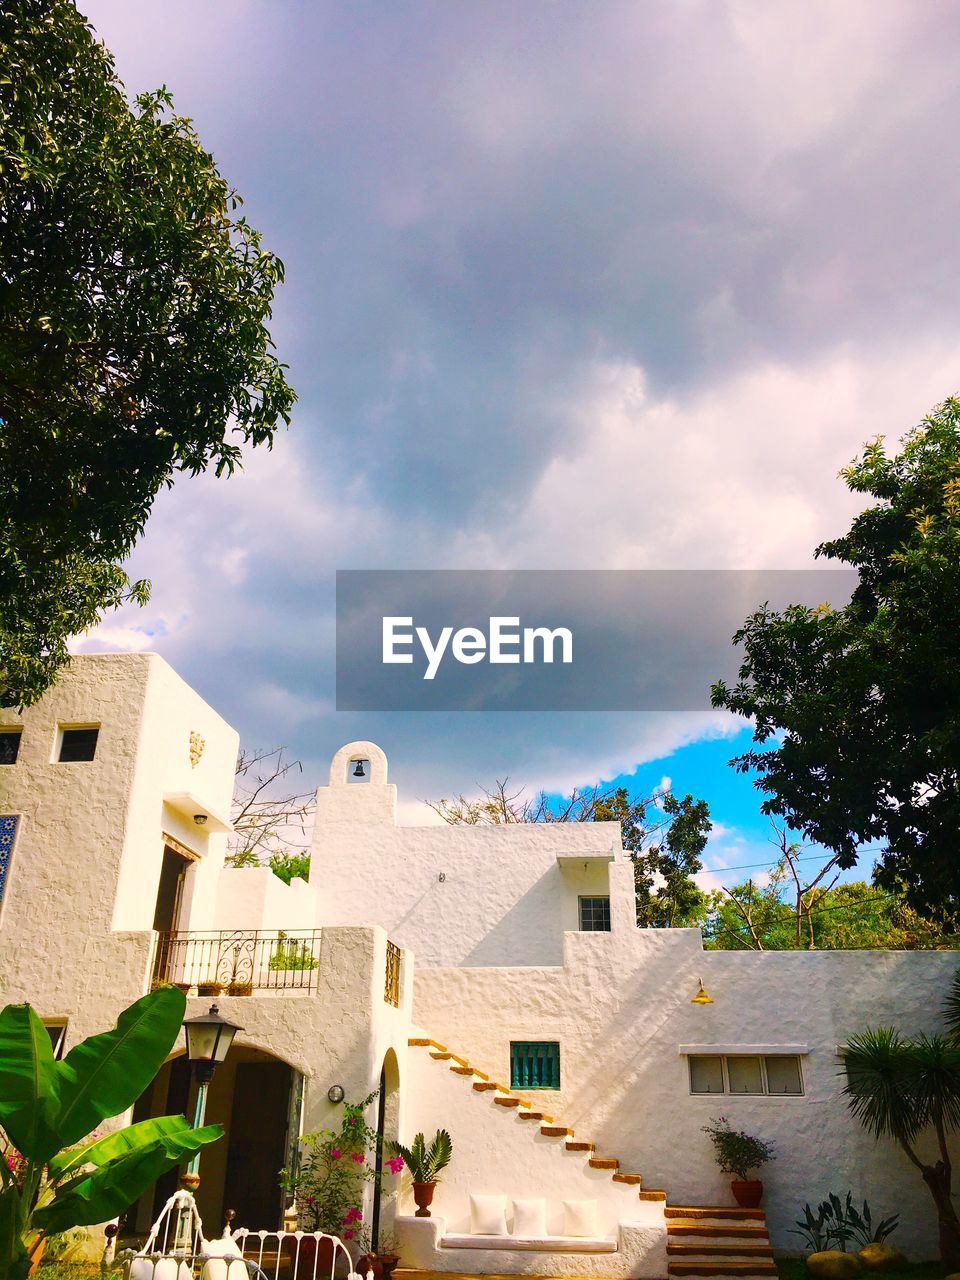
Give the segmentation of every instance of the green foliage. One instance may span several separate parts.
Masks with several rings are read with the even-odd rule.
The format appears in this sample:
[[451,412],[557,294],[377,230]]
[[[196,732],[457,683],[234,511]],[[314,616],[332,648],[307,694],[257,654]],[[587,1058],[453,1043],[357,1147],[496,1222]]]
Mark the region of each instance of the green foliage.
[[960,566],[960,400],[949,398],[904,439],[900,453],[888,454],[881,442],[872,443],[843,474],[849,489],[877,500],[857,517],[845,535],[820,546],[816,553],[856,568],[860,582],[846,607],[792,605],[781,613],[763,607],[747,619],[735,638],[746,650],[735,686],[714,685],[713,703],[753,719],[755,748],[733,761],[740,772],[756,771],[765,812],[783,816],[790,826],[839,854],[841,867],[853,867],[864,842],[884,842],[874,879],[881,889],[905,894],[908,905],[931,918],[949,921],[960,909],[960,861],[956,857],[956,832],[960,827]]
[[304,971],[318,969],[319,962],[312,952],[312,944],[306,940],[288,939],[282,930],[280,931],[278,944],[269,957],[268,965],[269,971]]
[[[953,1270],[960,1264],[960,1220],[952,1200],[952,1172],[948,1139],[960,1126],[960,1044],[954,1034],[904,1037],[894,1028],[881,1027],[855,1034],[842,1049],[846,1082],[843,1091],[853,1114],[876,1139],[894,1139],[920,1173],[934,1200],[938,1218],[942,1262]],[[923,1160],[916,1141],[932,1130],[939,1159]],[[948,998],[946,1014],[950,1019],[959,982],[955,976]]]
[[[954,932],[946,936],[940,927],[917,913],[898,898],[881,891],[863,881],[852,881],[827,889],[816,889],[808,895],[809,910],[816,928],[816,947],[820,949],[880,949],[889,950],[952,949],[960,947],[960,938]],[[763,950],[809,949],[807,938],[797,927],[797,912],[783,866],[773,868],[765,885],[751,880],[710,896],[703,927],[705,947],[726,950],[757,949],[744,916],[749,918]]]
[[425,1183],[437,1181],[439,1173],[448,1166],[452,1157],[452,1140],[449,1133],[444,1129],[439,1129],[428,1147],[423,1132],[416,1134],[409,1149],[398,1142],[391,1143],[391,1149],[402,1158],[415,1182]]
[[725,1117],[719,1117],[701,1128],[710,1138],[713,1145],[715,1158],[721,1172],[731,1174],[741,1180],[747,1180],[750,1170],[755,1170],[776,1156],[772,1145],[741,1130],[733,1130]]
[[866,1199],[861,1210],[854,1206],[852,1192],[848,1190],[845,1200],[831,1192],[814,1214],[809,1204],[804,1205],[803,1218],[797,1221],[793,1234],[800,1235],[809,1249],[814,1252],[835,1248],[846,1252],[846,1243],[853,1242],[857,1250],[870,1243],[883,1243],[897,1228],[900,1215],[894,1215],[873,1225],[872,1214]]
[[0,595],[5,605],[0,641],[0,703],[29,705],[48,687],[67,658],[66,641],[128,597],[143,602],[149,585],[129,581],[121,566],[143,529],[156,493],[179,472],[232,472],[244,443],[270,445],[279,420],[287,421],[294,399],[266,327],[284,268],[245,219],[234,215],[240,199],[218,172],[188,119],[175,114],[165,87],[128,103],[110,57],[70,0],[10,0],[0,8],[3,77],[0,81],[0,447]]
[[78,1044],[61,1063],[54,1060],[48,1032],[30,1005],[7,1006],[0,1014],[0,1123],[9,1148],[7,1160],[0,1164],[0,1280],[22,1280],[28,1271],[30,1255],[45,1233],[57,1233],[113,1218],[168,1170],[223,1134],[219,1125],[193,1130],[181,1116],[149,1120],[103,1136],[91,1132],[99,1123],[128,1109],[150,1083],[180,1034],[186,999],[175,987],[162,987],[139,1000],[122,1013],[114,1029]]
[[295,1196],[299,1214],[298,1226],[303,1230],[318,1231],[355,1241],[365,1250],[369,1245],[368,1231],[363,1222],[362,1206],[365,1184],[379,1182],[382,1176],[375,1168],[377,1132],[366,1120],[366,1113],[378,1095],[378,1089],[358,1102],[344,1102],[341,1126],[311,1132],[301,1137],[301,1157],[297,1169],[280,1171],[280,1184]]
[[267,864],[273,873],[289,885],[293,878],[309,879],[310,863],[310,854],[306,852],[282,852],[278,851],[271,854]]

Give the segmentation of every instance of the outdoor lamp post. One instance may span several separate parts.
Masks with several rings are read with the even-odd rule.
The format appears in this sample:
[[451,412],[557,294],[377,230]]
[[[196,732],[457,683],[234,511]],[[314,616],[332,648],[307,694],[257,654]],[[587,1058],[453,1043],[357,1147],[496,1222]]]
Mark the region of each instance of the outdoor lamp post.
[[[204,1119],[208,1088],[217,1066],[224,1061],[236,1035],[243,1028],[223,1017],[215,1002],[206,1013],[184,1020],[187,1058],[198,1086],[193,1121],[193,1128],[201,1127]],[[193,1192],[199,1184],[198,1172],[200,1156],[199,1149],[191,1159],[181,1179],[181,1185]]]

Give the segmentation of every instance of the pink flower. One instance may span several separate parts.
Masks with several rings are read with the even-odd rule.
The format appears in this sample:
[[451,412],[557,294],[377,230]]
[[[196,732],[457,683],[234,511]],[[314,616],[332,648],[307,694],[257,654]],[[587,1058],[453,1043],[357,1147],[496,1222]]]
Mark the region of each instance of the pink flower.
[[335,1147],[331,1149],[331,1158],[334,1160],[339,1160],[342,1154],[341,1150]]
[[387,1164],[391,1173],[396,1174],[400,1173],[404,1167],[404,1161],[402,1157],[398,1155],[388,1159]]
[[343,1232],[343,1238],[347,1240],[351,1240],[355,1237],[355,1233],[352,1229],[348,1229]]
[[349,1122],[350,1126],[355,1126],[357,1123],[357,1117],[350,1117]]
[[353,1161],[358,1164],[363,1163],[365,1158],[363,1152],[353,1152],[352,1157]]
[[347,1211],[343,1219],[344,1223],[348,1225],[354,1222],[362,1219],[362,1214],[356,1207],[350,1207]]

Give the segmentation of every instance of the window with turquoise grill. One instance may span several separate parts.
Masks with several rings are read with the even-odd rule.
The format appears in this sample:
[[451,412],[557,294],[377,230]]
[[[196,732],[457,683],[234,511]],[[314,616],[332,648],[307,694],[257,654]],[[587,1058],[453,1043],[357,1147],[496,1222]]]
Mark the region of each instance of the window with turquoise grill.
[[522,1089],[560,1089],[560,1058],[558,1042],[525,1042],[511,1042],[511,1087]]

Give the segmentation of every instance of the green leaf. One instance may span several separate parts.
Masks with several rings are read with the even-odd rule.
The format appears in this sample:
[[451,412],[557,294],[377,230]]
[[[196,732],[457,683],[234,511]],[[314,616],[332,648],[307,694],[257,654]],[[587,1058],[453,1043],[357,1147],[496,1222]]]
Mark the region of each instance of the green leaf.
[[15,1188],[7,1187],[0,1194],[0,1280],[24,1280],[29,1270],[29,1262],[19,1228],[19,1196]]
[[51,1180],[58,1181],[73,1170],[78,1170],[87,1165],[101,1167],[113,1159],[137,1150],[164,1137],[173,1138],[181,1137],[191,1132],[191,1126],[184,1117],[174,1115],[145,1120],[63,1151],[48,1163],[48,1172]]
[[221,1125],[210,1125],[176,1134],[163,1134],[140,1148],[118,1156],[90,1172],[83,1173],[59,1187],[52,1202],[34,1211],[33,1222],[49,1234],[73,1227],[100,1223],[118,1215],[168,1170],[184,1162],[203,1146],[218,1139],[224,1133]]
[[56,1117],[57,1141],[42,1155],[48,1160],[62,1147],[71,1146],[90,1133],[102,1120],[117,1115],[133,1104],[157,1073],[180,1033],[186,1003],[184,993],[171,986],[159,988],[138,1000],[121,1014],[114,1030],[89,1038],[76,1046],[56,1068],[59,1109]]
[[31,1159],[42,1160],[60,1146],[55,1120],[58,1104],[58,1080],[49,1034],[35,1011],[28,1004],[8,1005],[0,1014],[0,1124],[18,1150]]

